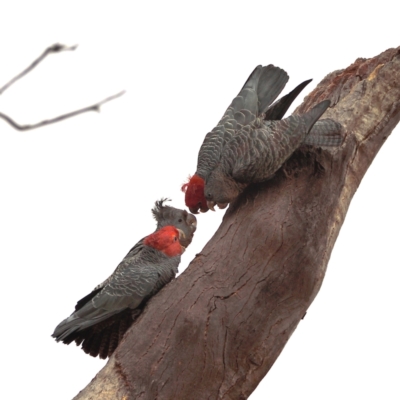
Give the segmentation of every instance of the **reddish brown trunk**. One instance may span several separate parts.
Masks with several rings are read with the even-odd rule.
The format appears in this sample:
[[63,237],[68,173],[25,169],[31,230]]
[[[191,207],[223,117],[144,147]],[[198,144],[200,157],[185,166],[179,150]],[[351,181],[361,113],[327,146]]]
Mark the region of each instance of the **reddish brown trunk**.
[[304,112],[323,99],[330,98],[334,105],[323,116],[334,118],[343,125],[347,140],[340,149],[317,149],[305,146],[298,150],[272,180],[250,188],[230,206],[218,231],[181,276],[166,287],[150,301],[143,314],[133,326],[107,365],[75,399],[246,399],[273,364],[321,287],[330,255],[352,197],[367,169],[383,143],[400,119],[400,48],[389,50],[370,60],[359,59],[347,69],[330,73],[305,100],[296,112]]

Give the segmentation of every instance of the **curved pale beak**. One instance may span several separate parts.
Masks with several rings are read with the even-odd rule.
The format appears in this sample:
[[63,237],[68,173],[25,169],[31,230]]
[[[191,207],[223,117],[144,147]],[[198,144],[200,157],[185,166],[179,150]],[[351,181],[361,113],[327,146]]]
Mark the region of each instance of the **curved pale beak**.
[[[179,233],[179,243],[181,239],[185,239],[186,237],[186,236],[182,230],[178,229],[177,229]],[[181,248],[182,252],[182,254],[185,252],[186,248],[180,243]]]
[[215,211],[215,208],[214,207],[216,203],[213,201],[207,201],[207,205],[210,210]]
[[190,226],[192,227],[194,233],[196,231],[197,227],[197,220],[195,216],[191,214],[188,214],[186,219],[186,223]]

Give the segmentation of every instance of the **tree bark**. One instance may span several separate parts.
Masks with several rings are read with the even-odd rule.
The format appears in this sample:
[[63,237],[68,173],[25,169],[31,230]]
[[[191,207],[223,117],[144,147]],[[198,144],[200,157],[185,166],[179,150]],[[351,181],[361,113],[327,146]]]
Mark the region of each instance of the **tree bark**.
[[346,138],[344,144],[338,149],[325,149],[302,146],[270,181],[248,188],[228,209],[221,225],[211,240],[180,277],[168,285],[150,301],[142,315],[131,328],[107,365],[75,399],[200,399],[246,399],[270,369],[320,289],[333,246],[339,233],[351,200],[362,178],[378,151],[400,119],[400,48],[390,49],[371,59],[358,59],[346,69],[330,73],[305,100],[296,112],[305,112],[321,100],[331,99],[332,107],[323,115],[341,122]]

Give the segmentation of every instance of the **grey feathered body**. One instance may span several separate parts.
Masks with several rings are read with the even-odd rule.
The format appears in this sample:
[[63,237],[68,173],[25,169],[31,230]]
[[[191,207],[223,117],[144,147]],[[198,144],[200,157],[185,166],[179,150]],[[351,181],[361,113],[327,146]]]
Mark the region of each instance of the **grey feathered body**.
[[135,252],[129,252],[111,276],[104,282],[103,287],[96,289],[97,293],[89,300],[78,308],[73,314],[58,325],[53,334],[57,341],[68,340],[68,336],[97,324],[127,309],[135,310],[147,299],[159,291],[163,286],[174,278],[177,272],[181,257],[168,257],[161,252],[143,244],[135,246]]
[[[77,302],[74,313],[57,326],[52,336],[68,345],[74,341],[87,353],[95,357],[105,358],[111,356],[117,346],[132,323],[138,316],[147,300],[158,292],[162,287],[173,279],[176,275],[180,261],[180,256],[168,257],[161,252],[144,245],[144,237],[133,246],[109,278],[94,288],[92,292]],[[182,245],[186,247],[191,243],[196,227],[196,217],[186,211],[164,205],[165,198],[155,203],[152,213],[157,222],[157,230],[169,225],[174,226],[184,232],[185,236],[181,241]]]
[[310,81],[303,82],[290,93],[271,105],[282,90],[288,79],[286,72],[279,68],[271,65],[265,67],[260,66],[255,69],[238,95],[233,101],[216,128],[207,135],[200,149],[196,174],[205,179],[205,195],[207,200],[219,203],[226,203],[231,201],[250,183],[262,182],[272,176],[301,144],[310,144],[322,146],[336,146],[342,143],[341,125],[330,119],[317,121],[329,105],[329,101],[322,102],[306,114],[299,116],[294,116],[281,120],[291,103],[301,91]]
[[222,153],[220,162],[217,168],[221,168],[224,173],[228,174],[239,182],[248,183],[256,183],[264,181],[272,176],[282,165],[293,152],[304,142],[312,126],[329,105],[330,101],[326,101],[319,104],[318,108],[315,108],[310,112],[302,116],[291,116],[283,120],[277,121],[263,121],[259,119],[254,121],[251,125],[247,125],[238,131],[225,146]]

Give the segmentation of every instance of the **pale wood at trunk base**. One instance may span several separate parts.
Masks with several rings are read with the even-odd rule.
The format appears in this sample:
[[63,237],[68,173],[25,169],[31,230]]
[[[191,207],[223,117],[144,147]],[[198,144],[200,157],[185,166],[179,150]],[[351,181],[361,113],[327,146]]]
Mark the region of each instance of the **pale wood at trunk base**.
[[[340,149],[319,149],[302,146],[271,181],[249,188],[230,206],[218,231],[181,276],[166,287],[151,301],[106,366],[75,399],[183,399],[246,399],[272,366],[321,287],[330,255],[351,200],[362,178],[381,146],[400,119],[400,48],[391,49],[372,59],[359,59],[347,69],[330,73],[305,100],[296,112],[304,112],[323,99],[330,98],[334,105],[323,116],[337,119],[343,126],[347,138]],[[206,223],[206,216],[199,222]]]

